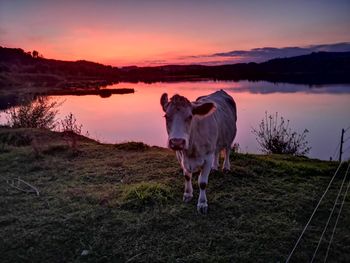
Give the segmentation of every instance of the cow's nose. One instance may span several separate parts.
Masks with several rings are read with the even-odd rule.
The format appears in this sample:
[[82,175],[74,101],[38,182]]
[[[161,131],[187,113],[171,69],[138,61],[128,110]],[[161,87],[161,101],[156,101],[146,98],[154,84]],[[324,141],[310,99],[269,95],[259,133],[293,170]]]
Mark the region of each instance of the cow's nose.
[[176,150],[183,150],[185,146],[185,140],[180,138],[174,138],[169,140],[169,145],[171,149]]

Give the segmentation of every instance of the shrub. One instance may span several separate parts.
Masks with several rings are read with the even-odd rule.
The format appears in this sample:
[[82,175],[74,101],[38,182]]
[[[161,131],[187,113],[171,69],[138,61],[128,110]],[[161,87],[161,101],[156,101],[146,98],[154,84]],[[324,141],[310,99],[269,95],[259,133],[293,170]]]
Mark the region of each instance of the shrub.
[[8,126],[15,128],[36,128],[52,130],[57,126],[56,116],[58,112],[57,107],[61,105],[56,101],[51,101],[48,97],[44,97],[40,96],[24,104],[17,107],[13,107],[6,111],[8,115]]
[[70,113],[62,120],[61,121],[62,131],[69,146],[75,151],[77,150],[77,146],[78,136],[76,135],[81,135],[82,129],[82,125],[77,123],[76,119],[72,113]]
[[62,120],[61,121],[62,131],[65,132],[69,132],[74,133],[80,135],[81,135],[82,127],[82,125],[77,123],[77,121],[75,117],[72,113],[70,113]]
[[308,153],[311,149],[308,145],[308,141],[306,140],[306,136],[309,131],[306,129],[300,134],[292,130],[289,126],[289,120],[285,121],[283,117],[278,118],[278,112],[274,116],[268,115],[265,111],[265,117],[260,123],[258,129],[253,128],[252,133],[256,135],[256,139],[263,152],[268,153],[284,154],[299,155],[304,155]]

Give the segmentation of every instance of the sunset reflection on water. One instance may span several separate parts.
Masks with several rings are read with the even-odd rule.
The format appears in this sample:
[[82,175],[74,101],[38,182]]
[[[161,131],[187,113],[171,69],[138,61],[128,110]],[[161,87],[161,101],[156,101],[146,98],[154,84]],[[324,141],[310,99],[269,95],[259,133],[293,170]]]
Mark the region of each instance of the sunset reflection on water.
[[130,141],[141,141],[151,145],[166,146],[167,137],[163,115],[159,102],[160,97],[163,92],[167,92],[169,97],[175,94],[179,94],[185,96],[191,100],[195,100],[199,96],[211,93],[219,89],[224,89],[235,99],[238,110],[238,132],[235,142],[239,143],[242,152],[259,153],[255,138],[251,131],[252,127],[257,127],[265,112],[272,113],[278,112],[280,116],[291,121],[291,127],[301,133],[306,127],[309,131],[308,140],[312,148],[308,156],[318,158],[329,159],[339,141],[341,128],[347,127],[350,123],[349,113],[350,89],[349,85],[344,85],[320,87],[310,87],[301,85],[285,84],[276,85],[268,82],[243,82],[205,81],[198,82],[155,83],[151,84],[139,83],[121,83],[110,86],[107,88],[135,88],[135,94],[116,95],[106,98],[102,98],[98,96],[64,96],[55,98],[64,101],[59,114],[61,118],[71,112],[75,115],[79,123],[83,124],[83,130],[89,131],[90,136],[103,142],[116,143]]

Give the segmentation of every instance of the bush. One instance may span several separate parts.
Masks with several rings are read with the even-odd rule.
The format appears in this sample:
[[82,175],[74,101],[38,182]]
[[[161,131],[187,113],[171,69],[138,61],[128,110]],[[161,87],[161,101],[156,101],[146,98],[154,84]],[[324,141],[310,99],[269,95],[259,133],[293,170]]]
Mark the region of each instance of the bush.
[[8,114],[8,126],[15,128],[36,128],[52,130],[57,126],[56,116],[58,112],[57,107],[61,105],[56,101],[52,101],[47,97],[38,97],[33,100],[29,101],[21,106],[11,108],[5,112]]
[[77,121],[75,117],[72,113],[70,113],[62,120],[61,121],[62,131],[65,132],[75,133],[76,134],[81,135],[82,127],[82,125],[77,123]]
[[300,155],[304,155],[308,153],[311,149],[308,145],[308,141],[306,141],[306,136],[309,131],[306,129],[300,134],[292,130],[289,126],[289,120],[285,121],[283,117],[278,118],[278,112],[274,116],[268,115],[265,111],[265,118],[260,123],[258,129],[253,128],[252,133],[256,135],[256,139],[263,152],[268,153],[283,154]]
[[77,150],[77,146],[78,136],[76,135],[81,135],[82,129],[82,125],[77,123],[76,119],[72,113],[70,113],[62,120],[61,121],[62,131],[69,146],[75,151]]

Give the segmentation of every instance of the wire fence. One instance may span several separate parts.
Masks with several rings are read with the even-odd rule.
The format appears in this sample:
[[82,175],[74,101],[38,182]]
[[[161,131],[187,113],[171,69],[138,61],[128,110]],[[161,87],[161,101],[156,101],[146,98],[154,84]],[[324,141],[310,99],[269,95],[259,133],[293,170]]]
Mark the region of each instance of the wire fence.
[[[333,206],[328,218],[325,226],[319,239],[317,246],[315,250],[312,258],[310,262],[312,263],[315,259],[319,248],[323,240],[324,235],[329,225],[331,219],[333,215],[335,209],[338,203],[337,203],[341,193],[342,193],[344,184],[347,178],[348,173],[350,165],[350,164],[349,164],[341,185],[336,198],[334,202]],[[340,212],[339,213],[340,215]]]
[[302,231],[294,246],[287,259],[286,262],[287,263],[289,262],[296,249],[300,242],[304,234],[312,220],[316,212],[322,201],[329,189],[332,184],[333,181],[337,175],[342,164],[343,163],[340,163],[337,168],[326,189],[318,202],[311,215],[308,221]]
[[[330,160],[339,160],[343,158],[341,157],[344,157],[348,159],[350,158],[350,154],[348,155],[347,155],[350,148],[350,136],[348,136],[345,138],[344,139],[344,135],[347,135],[348,130],[350,133],[350,126],[345,129],[342,129],[342,134],[341,138],[339,142],[335,148],[332,155],[330,156]],[[345,149],[343,148],[346,147]]]
[[[342,200],[340,209],[335,223],[333,228],[332,233],[327,249],[326,254],[324,259],[324,263],[326,262],[328,257],[330,248],[333,240],[337,225],[343,208],[349,189],[350,185],[350,181],[349,179],[345,193],[343,196],[343,200]],[[349,171],[349,169],[350,163],[347,169],[346,175],[346,177]]]
[[350,144],[346,149],[345,147],[344,153],[349,153],[350,151]]
[[[324,237],[327,230],[333,217],[336,216],[336,218],[332,231],[331,237],[328,242],[327,250],[323,259],[323,262],[326,262],[329,255],[330,250],[334,237],[339,220],[350,186],[350,179],[348,179],[349,170],[350,166],[350,161],[345,172],[339,172],[342,166],[345,162],[340,161],[340,162],[336,170],[328,184],[327,188],[326,188],[314,209],[310,217],[294,245],[286,260],[286,263],[290,262],[290,261],[302,239],[312,220],[324,198],[332,185],[334,180],[337,176],[343,178],[335,199],[333,203],[333,207],[331,209],[324,227],[312,256],[311,263],[316,259],[320,246],[322,242],[327,241]],[[350,126],[342,130],[342,137],[340,141],[336,147],[331,157],[337,157],[341,158],[341,155],[350,152],[350,136],[345,139],[342,138],[346,132],[350,130]],[[336,207],[340,205],[337,215],[335,212]],[[345,191],[343,190],[345,187],[346,181],[348,181]],[[338,201],[342,195],[342,198],[340,204]]]
[[[344,139],[343,140],[341,143],[343,143],[342,155],[343,153],[344,155],[345,159],[347,155],[349,160],[350,157],[350,153],[349,155],[346,154],[349,153],[350,147],[350,135]],[[347,134],[348,131],[350,134],[350,125],[348,128],[344,129],[344,135],[348,135]]]
[[[335,172],[323,194],[319,200],[311,215],[309,219],[298,238],[293,248],[287,258],[286,263],[290,262],[298,246],[318,209],[324,198],[332,185],[333,182],[336,177],[340,177],[344,176],[331,210],[318,242],[311,259],[310,263],[312,263],[316,259],[317,253],[322,242],[328,240],[323,238],[328,227],[330,224],[331,219],[333,215],[337,217],[333,227],[331,238],[329,240],[326,253],[323,262],[326,262],[329,254],[331,245],[334,237],[339,220],[349,189],[350,185],[350,179],[348,179],[349,170],[350,166],[349,162],[345,173],[339,172],[344,162],[338,164],[338,166]],[[343,195],[341,203],[337,203],[340,198],[344,188],[346,180],[348,181],[346,189]],[[340,205],[338,212],[338,214],[334,213],[336,207]]]
[[333,159],[334,160],[338,159],[339,155],[339,148],[341,143],[339,140],[339,142],[333,153],[331,157],[331,161]]

